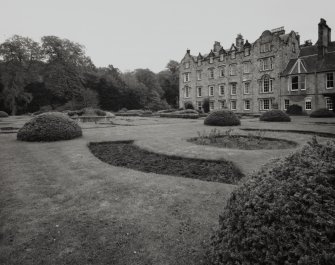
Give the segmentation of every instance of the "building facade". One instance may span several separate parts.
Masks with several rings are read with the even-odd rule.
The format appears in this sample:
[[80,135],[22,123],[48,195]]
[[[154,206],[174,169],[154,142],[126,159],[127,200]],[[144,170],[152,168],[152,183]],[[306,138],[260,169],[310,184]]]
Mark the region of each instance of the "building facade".
[[281,77],[281,85],[282,89],[280,98],[283,111],[290,105],[295,104],[300,105],[305,112],[309,113],[320,108],[326,108],[330,110],[334,110],[335,94],[334,78],[335,76],[335,42],[331,42],[331,30],[322,18],[318,26],[318,42],[314,45],[308,42],[301,46],[299,57],[295,59],[290,60]]
[[[288,83],[294,73],[287,70],[290,65],[292,68],[304,53],[305,47],[300,47],[300,38],[299,34],[293,31],[287,34],[283,28],[278,28],[271,31],[267,30],[253,43],[244,40],[241,34],[238,35],[234,44],[228,49],[224,49],[220,42],[215,42],[213,48],[208,54],[195,56],[191,55],[190,50],[187,51],[184,57],[181,61],[180,68],[179,101],[180,107],[184,106],[185,102],[191,102],[196,109],[202,109],[202,103],[205,98],[209,98],[210,104],[210,110],[219,109],[228,109],[240,113],[257,113],[273,109],[285,109],[290,104],[299,101],[295,91],[288,91]],[[327,53],[333,49],[326,49]],[[328,46],[333,46],[330,41]]]

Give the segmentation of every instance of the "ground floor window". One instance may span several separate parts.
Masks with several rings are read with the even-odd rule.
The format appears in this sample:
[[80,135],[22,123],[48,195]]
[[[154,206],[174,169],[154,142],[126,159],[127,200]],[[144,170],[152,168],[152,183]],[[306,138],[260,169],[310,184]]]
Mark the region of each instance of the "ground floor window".
[[236,100],[231,100],[230,105],[231,106],[231,110],[236,110],[236,106],[237,106]]
[[312,108],[312,103],[311,99],[306,99],[305,102],[305,110],[311,110]]
[[284,102],[284,110],[287,110],[289,106],[290,102],[288,99],[285,99]]
[[198,101],[200,102],[197,102],[197,108],[198,110],[202,110],[202,102]]
[[272,105],[272,100],[270,99],[261,99],[260,102],[260,110],[270,110]]
[[210,110],[214,110],[214,101],[210,101],[209,104],[209,106]]
[[333,110],[333,100],[330,98],[326,98],[326,108],[329,110]]
[[246,110],[250,110],[250,100],[245,100],[244,103],[244,109]]

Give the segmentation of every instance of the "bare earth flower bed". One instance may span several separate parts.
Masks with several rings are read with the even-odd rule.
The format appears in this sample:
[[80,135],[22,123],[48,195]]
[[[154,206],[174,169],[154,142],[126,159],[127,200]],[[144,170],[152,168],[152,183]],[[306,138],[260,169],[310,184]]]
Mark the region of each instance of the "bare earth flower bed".
[[204,133],[202,134],[198,132],[198,137],[192,138],[187,141],[201,145],[208,145],[217,147],[235,149],[252,150],[267,149],[265,150],[278,149],[282,149],[295,148],[297,145],[297,143],[292,141],[282,139],[270,138],[263,136],[264,132],[260,132],[256,135],[249,134],[247,135],[240,135],[232,134],[232,130],[229,130],[223,133],[215,129],[208,134]]
[[115,142],[90,143],[89,148],[95,156],[104,162],[116,166],[129,168],[145,172],[178,176],[182,177],[198,179],[206,181],[223,182],[221,183],[236,184],[243,176],[240,170],[231,162],[222,160],[218,161],[197,159],[165,155],[151,152],[142,149],[134,145],[132,141],[119,141]]

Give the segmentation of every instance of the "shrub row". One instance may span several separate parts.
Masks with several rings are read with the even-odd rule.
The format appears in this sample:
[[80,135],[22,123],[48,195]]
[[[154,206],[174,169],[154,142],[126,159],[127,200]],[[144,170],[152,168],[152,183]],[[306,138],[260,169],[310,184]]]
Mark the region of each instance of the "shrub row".
[[291,118],[284,112],[280,110],[271,110],[264,113],[260,116],[260,120],[262,121],[277,122],[287,122],[291,121]]
[[170,113],[162,113],[161,112],[160,117],[169,118],[176,118],[193,119],[197,119],[199,118],[199,114],[186,114]]
[[317,264],[331,265],[335,263],[335,184],[334,179],[335,165],[333,161],[335,154],[335,142],[324,145],[318,144],[315,139],[296,153],[272,162],[265,166],[258,172],[251,175],[233,192],[224,209],[219,221],[220,225],[218,230],[212,238],[212,247],[210,253],[212,264],[304,264],[308,265]]
[[335,113],[331,110],[325,109],[327,108],[321,108],[323,109],[319,109],[314,111],[310,114],[310,117],[316,118],[329,117],[335,117]]

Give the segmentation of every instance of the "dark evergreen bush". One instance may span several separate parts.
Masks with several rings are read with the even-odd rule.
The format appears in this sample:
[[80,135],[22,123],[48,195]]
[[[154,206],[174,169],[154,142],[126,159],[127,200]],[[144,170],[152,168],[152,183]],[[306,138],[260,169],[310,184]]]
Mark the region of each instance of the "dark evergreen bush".
[[302,115],[303,113],[302,107],[300,105],[294,104],[293,105],[289,105],[287,108],[286,113],[290,115]]
[[231,111],[225,110],[216,110],[218,111],[214,111],[207,116],[204,121],[205,126],[206,125],[219,126],[229,126],[240,125],[240,121],[236,114]]
[[282,121],[287,122],[291,121],[291,118],[284,112],[280,110],[271,110],[264,113],[260,116],[260,120],[263,121],[276,122],[280,122]]
[[19,130],[17,135],[17,139],[23,141],[50,141],[67,140],[75,138],[82,136],[82,131],[79,125],[74,121],[68,117],[64,114],[56,112],[50,112],[42,114],[35,117],[29,121]]
[[192,103],[193,102],[188,101],[184,103],[185,110],[186,109],[194,109],[194,107]]
[[210,102],[209,98],[205,98],[202,103],[202,106],[204,113],[208,113],[210,110]]
[[321,108],[323,109],[319,109],[314,111],[310,114],[310,117],[318,118],[327,117],[335,117],[335,113],[331,110],[325,109],[327,108]]
[[4,118],[10,116],[4,111],[0,111],[0,118]]
[[173,118],[182,118],[191,119],[195,119],[199,118],[199,114],[196,110],[188,109],[184,109],[186,110],[181,110],[173,112],[167,113],[160,113],[160,117]]
[[271,162],[258,172],[248,177],[231,195],[220,218],[220,224],[219,229],[212,238],[212,247],[210,253],[212,264],[274,264],[278,265],[295,264],[313,265],[317,264],[330,265],[335,264],[335,165],[333,161],[335,154],[335,142],[321,145],[314,141],[297,152],[279,160]]

